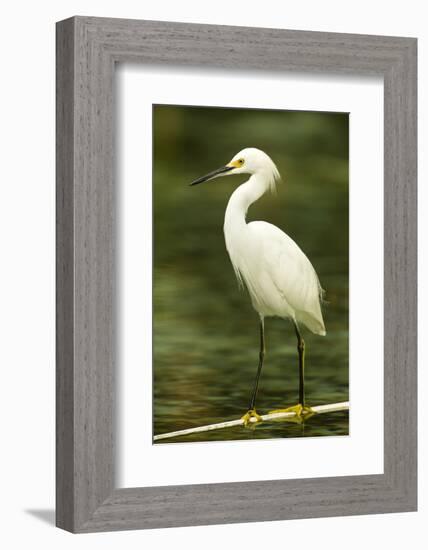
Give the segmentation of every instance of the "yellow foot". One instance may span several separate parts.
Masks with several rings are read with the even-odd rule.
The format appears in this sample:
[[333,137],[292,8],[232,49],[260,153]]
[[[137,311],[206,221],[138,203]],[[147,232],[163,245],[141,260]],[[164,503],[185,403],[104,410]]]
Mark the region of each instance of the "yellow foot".
[[[244,426],[247,427],[251,425],[251,424],[255,424],[259,422],[263,422],[261,416],[257,413],[255,409],[250,409],[250,410],[240,418],[243,420]],[[254,420],[251,419],[256,419]]]
[[310,407],[305,405],[297,404],[297,405],[290,407],[282,409],[277,409],[270,411],[269,410],[269,414],[282,413],[286,413],[291,412],[295,413],[295,416],[290,418],[295,420],[301,421],[305,420],[316,414],[314,410]]

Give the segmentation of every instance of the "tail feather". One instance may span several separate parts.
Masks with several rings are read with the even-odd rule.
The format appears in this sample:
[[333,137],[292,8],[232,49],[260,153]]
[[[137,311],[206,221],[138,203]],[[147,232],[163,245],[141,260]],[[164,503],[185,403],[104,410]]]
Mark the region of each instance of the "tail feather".
[[296,315],[297,321],[302,323],[310,330],[315,334],[321,335],[325,337],[326,333],[324,322],[321,315],[320,319],[309,313],[299,311]]

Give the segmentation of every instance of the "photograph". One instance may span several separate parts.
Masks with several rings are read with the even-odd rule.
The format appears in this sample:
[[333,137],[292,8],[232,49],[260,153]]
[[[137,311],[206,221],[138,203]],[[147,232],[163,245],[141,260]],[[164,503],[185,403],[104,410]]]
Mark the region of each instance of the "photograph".
[[414,540],[426,539],[428,476],[417,475],[428,448],[419,437],[428,415],[423,404],[425,368],[418,369],[418,354],[428,353],[418,342],[418,307],[428,272],[418,260],[418,208],[424,214],[423,194],[428,173],[418,146],[418,129],[427,117],[416,99],[427,96],[428,79],[417,75],[428,33],[422,7],[407,10],[385,2],[325,9],[325,5],[233,2],[89,2],[84,4],[17,2],[5,5],[3,37],[10,50],[4,57],[4,153],[2,279],[3,438],[2,549],[39,547],[45,550],[152,549],[207,550],[253,547],[263,549],[272,541],[324,550],[360,550],[370,538],[389,550],[407,550],[410,532]]
[[349,309],[349,113],[190,106],[155,104],[153,112],[153,443],[173,443],[349,435]]
[[269,544],[318,550],[361,550],[374,545],[390,550],[411,550],[428,537],[428,478],[422,466],[428,460],[426,391],[428,352],[422,338],[428,327],[428,286],[417,282],[427,280],[428,190],[428,164],[423,153],[428,141],[428,108],[418,109],[418,98],[427,97],[428,27],[423,3],[375,2],[287,3],[135,1],[31,2],[24,0],[3,5],[2,113],[1,272],[2,456],[1,548],[56,550],[240,550],[269,550]]

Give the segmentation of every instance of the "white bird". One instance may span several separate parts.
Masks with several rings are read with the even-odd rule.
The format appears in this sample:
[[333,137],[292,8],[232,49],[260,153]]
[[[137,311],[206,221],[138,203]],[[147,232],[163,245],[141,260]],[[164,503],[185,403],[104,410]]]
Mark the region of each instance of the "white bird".
[[247,413],[243,416],[244,424],[261,420],[255,408],[258,385],[265,355],[264,317],[275,316],[292,320],[296,334],[299,363],[299,404],[280,411],[294,411],[299,418],[313,412],[305,403],[304,376],[304,364],[305,344],[300,332],[299,324],[303,324],[315,334],[322,335],[326,334],[321,308],[323,290],[312,264],[296,243],[285,233],[277,227],[264,221],[246,222],[247,209],[264,194],[268,191],[274,191],[280,175],[275,164],[267,154],[257,148],[245,148],[233,157],[228,164],[192,182],[192,186],[218,177],[245,173],[251,176],[232,193],[225,212],[224,229],[226,247],[237,278],[240,285],[245,285],[249,293],[253,306],[260,318],[260,348],[258,369]]

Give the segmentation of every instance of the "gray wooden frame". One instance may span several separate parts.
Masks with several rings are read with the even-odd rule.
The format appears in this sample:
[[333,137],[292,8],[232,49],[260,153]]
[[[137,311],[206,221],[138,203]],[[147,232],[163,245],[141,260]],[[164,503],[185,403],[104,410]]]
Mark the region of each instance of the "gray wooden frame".
[[[242,522],[407,511],[417,510],[416,340],[416,83],[416,39],[408,38],[327,33],[81,17],[75,17],[57,23],[57,451],[57,526],[73,532],[83,532]],[[114,157],[114,70],[116,62],[197,66],[257,71],[331,72],[358,75],[381,75],[384,79],[384,184],[385,259],[384,364],[384,474],[376,475],[142,488],[114,488],[115,433],[114,406],[115,323],[115,195],[113,161]]]

